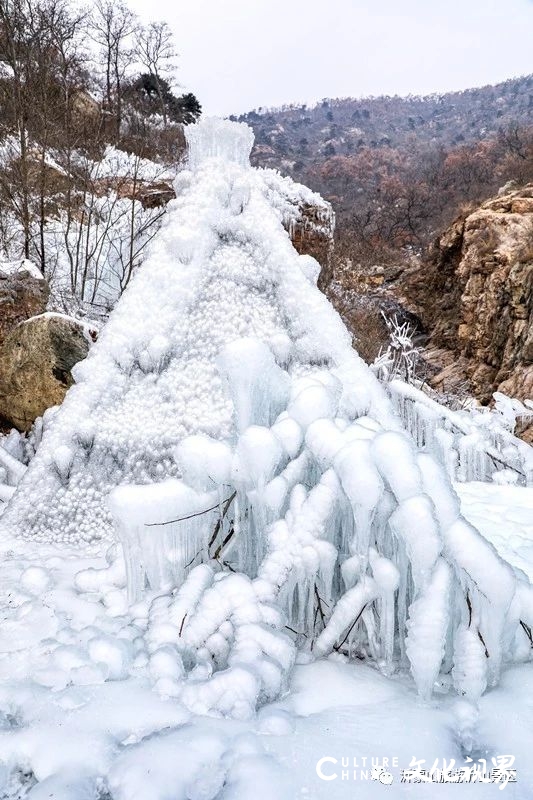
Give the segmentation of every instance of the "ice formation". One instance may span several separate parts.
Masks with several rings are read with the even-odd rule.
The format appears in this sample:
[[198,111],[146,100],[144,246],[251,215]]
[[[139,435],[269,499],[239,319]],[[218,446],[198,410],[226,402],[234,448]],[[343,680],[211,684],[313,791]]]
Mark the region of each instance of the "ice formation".
[[387,389],[395,408],[418,447],[427,449],[434,453],[443,464],[452,481],[491,481],[533,486],[533,449],[529,444],[513,435],[517,416],[530,416],[531,401],[527,401],[525,405],[498,392],[494,393],[495,407],[492,411],[488,407],[474,406],[458,411],[454,411],[439,403],[418,387],[397,379],[387,382]]
[[[441,670],[450,673],[458,691],[473,701],[499,677],[503,661],[528,657],[533,621],[533,593],[528,581],[504,562],[478,532],[463,519],[446,471],[429,452],[419,452],[402,428],[384,389],[351,347],[351,337],[315,283],[318,267],[296,253],[283,226],[286,205],[279,176],[249,167],[251,131],[236,123],[207,121],[189,128],[189,164],[176,179],[176,195],[144,266],[123,297],[86,361],[77,368],[75,381],[8,506],[1,524],[35,540],[79,544],[109,535],[112,516],[124,556],[125,577],[119,550],[107,570],[82,572],[77,578],[79,589],[110,597],[110,587],[127,584],[134,623],[143,633],[148,652],[148,672],[158,692],[177,697],[191,710],[247,717],[258,704],[278,696],[285,686],[298,647],[320,657],[335,651],[370,656],[388,673],[398,664],[409,666],[421,697],[428,699]],[[92,645],[96,661],[105,661],[112,675],[121,676],[130,656],[104,637]]]

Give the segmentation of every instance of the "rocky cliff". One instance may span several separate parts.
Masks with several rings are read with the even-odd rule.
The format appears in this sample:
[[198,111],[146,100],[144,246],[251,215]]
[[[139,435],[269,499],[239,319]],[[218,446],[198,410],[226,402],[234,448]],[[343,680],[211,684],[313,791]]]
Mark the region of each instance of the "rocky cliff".
[[[353,334],[356,348],[367,361],[372,361],[386,345],[389,334],[382,315],[410,325],[427,367],[424,376],[429,385],[444,395],[463,398],[471,395],[483,403],[490,403],[495,390],[522,400],[533,398],[533,183],[520,188],[504,187],[497,196],[459,218],[436,240],[425,257],[391,267],[354,265],[350,263],[335,271],[335,278],[327,288],[327,293]],[[533,440],[533,427],[522,428],[531,421],[523,420],[516,429],[524,438]]]
[[403,286],[403,293],[411,297],[430,333],[428,355],[430,362],[442,367],[431,380],[436,388],[466,380],[472,393],[483,402],[488,402],[495,390],[524,399],[533,397],[533,184],[523,188],[501,193],[464,218],[457,221],[435,243],[425,268],[410,278],[410,286]]

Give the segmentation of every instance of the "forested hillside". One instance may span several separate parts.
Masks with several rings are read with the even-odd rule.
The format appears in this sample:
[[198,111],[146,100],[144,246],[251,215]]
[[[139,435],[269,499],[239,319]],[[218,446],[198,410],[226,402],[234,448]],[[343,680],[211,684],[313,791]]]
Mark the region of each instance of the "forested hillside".
[[362,146],[383,146],[400,147],[413,141],[413,133],[419,142],[436,143],[448,147],[494,135],[503,127],[513,122],[527,123],[533,119],[533,75],[508,80],[503,83],[444,94],[434,94],[425,96],[324,99],[314,107],[303,105],[285,106],[279,109],[258,109],[238,118],[253,126],[256,133],[255,158],[282,157],[308,165],[331,155],[349,155]]
[[51,289],[50,309],[104,315],[120,295],[141,260],[144,247],[156,232],[164,203],[172,196],[173,168],[183,151],[183,126],[199,118],[201,108],[195,96],[180,89],[176,79],[176,52],[170,27],[162,21],[144,25],[127,5],[100,0],[84,9],[64,0],[1,0],[0,5],[0,259],[7,260],[29,259],[38,267]]
[[274,110],[258,109],[240,117],[254,128],[257,138],[252,160],[256,165],[276,167],[319,191],[333,203],[339,219],[338,251],[358,260],[399,260],[406,247],[421,249],[454,218],[463,205],[485,199],[510,179],[523,184],[533,177],[533,75],[510,80],[498,85],[427,97],[385,97],[358,99],[325,99],[315,107],[292,106]]

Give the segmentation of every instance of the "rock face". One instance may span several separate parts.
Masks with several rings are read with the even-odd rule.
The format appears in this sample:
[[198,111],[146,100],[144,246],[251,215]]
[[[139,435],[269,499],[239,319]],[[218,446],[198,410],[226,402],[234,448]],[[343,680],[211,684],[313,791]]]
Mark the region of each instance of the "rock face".
[[29,261],[24,260],[15,262],[0,262],[0,345],[9,333],[20,323],[45,311],[49,293],[48,285],[39,270]]
[[315,192],[287,177],[282,177],[276,170],[264,169],[263,173],[266,196],[275,208],[282,224],[289,235],[292,245],[299,254],[310,256],[318,262],[320,269],[317,282],[319,289],[324,292],[332,280],[332,260],[335,224],[335,216],[331,204]]
[[426,270],[420,272],[410,288],[423,321],[431,332],[430,346],[452,352],[454,357],[432,381],[436,388],[442,388],[443,381],[468,380],[470,392],[483,402],[489,402],[495,389],[524,400],[533,397],[533,184],[510,192],[488,201],[464,219],[458,221],[436,241]]
[[157,208],[166,206],[172,200],[176,197],[175,191],[170,182],[166,181],[152,181],[140,179],[135,180],[128,178],[120,177],[118,178],[104,178],[96,181],[95,186],[96,191],[101,194],[105,194],[111,191],[116,192],[118,197],[139,201],[144,208]]
[[293,246],[300,255],[309,255],[316,259],[321,267],[318,283],[318,287],[324,292],[332,280],[332,258],[334,227],[334,216],[331,206],[321,198],[322,202],[319,206],[306,202],[299,206],[297,220],[289,228],[289,232]]
[[[91,339],[91,331],[76,320],[62,315],[49,313],[34,317],[18,325],[6,338],[0,348],[0,416],[20,430],[25,431],[29,429],[37,417],[42,415],[47,408],[61,403],[68,389],[73,383],[71,368],[87,356]],[[92,335],[96,338],[96,330]]]

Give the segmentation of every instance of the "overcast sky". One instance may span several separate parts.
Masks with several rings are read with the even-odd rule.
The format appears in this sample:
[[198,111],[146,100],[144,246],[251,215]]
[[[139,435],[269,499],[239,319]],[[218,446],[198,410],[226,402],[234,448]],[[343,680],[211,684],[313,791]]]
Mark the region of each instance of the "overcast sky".
[[422,93],[478,86],[533,72],[533,0],[304,0],[130,0],[129,4],[146,20],[164,19],[173,27],[180,56],[178,80],[197,95],[206,113],[224,115],[293,102],[311,102],[327,97]]

